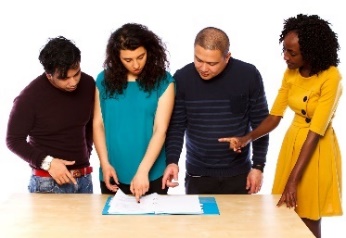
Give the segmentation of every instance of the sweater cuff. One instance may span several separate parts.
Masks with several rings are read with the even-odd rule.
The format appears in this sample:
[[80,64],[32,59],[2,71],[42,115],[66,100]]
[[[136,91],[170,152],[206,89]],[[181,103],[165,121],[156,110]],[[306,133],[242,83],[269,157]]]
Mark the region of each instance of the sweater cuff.
[[253,163],[252,168],[255,169],[259,170],[263,173],[265,165],[266,164],[254,164]]

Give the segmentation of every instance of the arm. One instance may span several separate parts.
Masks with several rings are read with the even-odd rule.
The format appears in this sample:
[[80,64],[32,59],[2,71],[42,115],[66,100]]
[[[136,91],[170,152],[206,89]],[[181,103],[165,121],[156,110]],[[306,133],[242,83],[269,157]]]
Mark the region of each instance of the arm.
[[243,137],[237,138],[226,138],[222,141],[230,142],[230,148],[238,152],[241,152],[241,148],[246,146],[249,143],[267,134],[276,128],[280,122],[288,104],[288,95],[290,88],[290,83],[288,82],[290,77],[286,75],[290,72],[287,70],[284,75],[281,86],[275,100],[271,110],[270,115],[265,118],[255,129]]
[[[281,119],[281,117],[269,115],[262,122],[257,128],[249,133],[245,136],[243,137],[245,138],[241,145],[242,147],[246,145],[248,143],[262,137],[262,136],[266,135],[275,128],[276,128],[279,123]],[[253,164],[253,168],[256,168],[251,170],[247,178],[247,189],[249,189],[249,193],[258,193],[260,190],[262,186],[263,180],[263,170],[264,164],[259,163],[257,164],[254,160]],[[254,144],[253,142],[253,146],[255,146]],[[260,169],[255,169],[258,168]]]
[[164,173],[162,180],[162,190],[166,187],[174,187],[178,186],[178,175],[179,169],[178,164],[183,145],[185,133],[187,122],[185,104],[184,97],[181,88],[178,83],[184,79],[179,80],[179,75],[177,72],[174,76],[176,83],[176,93],[174,107],[168,130],[165,144],[166,154],[166,162],[167,166]]
[[113,191],[117,191],[118,187],[117,185],[111,185],[110,181],[112,177],[116,184],[119,184],[118,178],[114,169],[109,162],[106,144],[104,124],[103,122],[100,104],[99,93],[98,89],[95,87],[95,101],[94,108],[93,131],[93,139],[96,151],[98,155],[103,173],[103,178],[106,185],[109,190]]
[[[269,143],[269,136],[267,132],[259,137],[256,137],[256,140],[252,139],[252,168],[256,169],[251,169],[247,177],[247,181],[246,188],[250,194],[259,192],[261,188],[263,181],[263,169],[265,165],[266,161],[266,157],[268,149]],[[254,83],[250,87],[250,108],[249,115],[251,130],[249,134],[251,135],[268,116],[269,112],[268,109],[268,105],[265,92],[262,78],[260,73],[256,68],[254,79],[255,77]]]
[[230,144],[230,148],[234,150],[234,151],[241,152],[241,148],[246,146],[247,145],[251,142],[267,134],[276,128],[279,124],[282,118],[280,116],[268,115],[255,130],[252,131],[242,137],[238,137],[220,138],[219,141],[222,142],[229,142]]
[[252,154],[253,168],[250,172],[247,179],[247,188],[250,193],[257,193],[261,187],[263,179],[263,169],[265,165],[267,152],[269,144],[269,137],[268,133],[278,125],[281,117],[277,117],[268,115],[268,109],[267,102],[262,79],[257,69],[255,73],[253,82],[250,86],[250,99],[249,118],[251,125],[251,131],[241,137],[220,138],[219,142],[226,142],[230,143],[230,148],[239,153],[241,153],[243,147],[247,146],[252,141]]
[[306,139],[303,144],[302,148],[296,163],[292,170],[287,182],[283,193],[277,205],[280,206],[284,203],[286,203],[287,207],[296,207],[297,201],[296,191],[297,185],[301,178],[304,172],[305,167],[309,162],[313,153],[315,150],[317,145],[320,138],[320,135],[314,132],[309,131]]
[[[27,140],[27,138],[35,127],[35,117],[37,117],[35,112],[36,104],[33,98],[27,97],[25,92],[16,98],[9,118],[8,124],[6,141],[9,149],[31,165],[30,166],[36,169],[42,169],[41,165],[43,161],[48,156],[46,152],[39,149],[31,145]],[[73,165],[76,161],[69,161],[57,158],[52,158],[49,169],[47,170],[54,180],[60,185],[71,182],[76,184],[76,181],[68,170],[66,166]]]
[[135,195],[137,200],[148,191],[149,187],[149,181],[148,176],[151,168],[155,162],[164,145],[167,130],[171,116],[173,108],[174,102],[174,83],[170,83],[165,91],[159,99],[154,122],[153,130],[153,134],[150,141],[145,154],[138,168],[137,172],[132,181],[130,186],[131,192]]
[[[256,129],[250,132],[245,136],[244,135],[245,140],[244,142],[248,141],[249,142],[254,141],[263,136],[266,135],[273,130],[278,126],[282,118],[278,116],[268,115],[261,123]],[[243,147],[246,145],[240,145]]]
[[[39,169],[45,157],[48,156],[45,152],[33,146],[26,140],[34,126],[35,111],[35,107],[32,102],[31,98],[29,98],[22,92],[15,100],[10,114],[7,127],[6,142],[7,146],[10,150],[21,158],[25,161],[30,164],[30,166]],[[25,120],[22,119],[25,118]]]
[[[90,157],[93,147],[92,148],[93,144],[93,114],[92,112],[91,117],[86,126],[85,131],[86,129],[85,133],[86,144],[88,149],[89,155]],[[95,104],[95,101],[92,102]]]

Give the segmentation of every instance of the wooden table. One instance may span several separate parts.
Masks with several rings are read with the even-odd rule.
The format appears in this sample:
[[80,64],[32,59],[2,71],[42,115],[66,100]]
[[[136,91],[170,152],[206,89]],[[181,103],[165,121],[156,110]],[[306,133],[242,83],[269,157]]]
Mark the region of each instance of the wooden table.
[[279,197],[274,195],[217,195],[215,196],[221,215],[102,215],[102,210],[108,195],[95,194],[89,195],[83,194],[14,194],[0,204],[0,237],[5,238],[49,238],[54,237],[69,238],[79,237],[86,238],[90,237],[97,238],[115,237],[120,238],[134,237],[167,238],[171,237],[178,238],[204,238],[208,237],[217,238],[229,237],[252,238],[269,237],[282,238],[314,237],[294,211],[285,207],[275,207]]

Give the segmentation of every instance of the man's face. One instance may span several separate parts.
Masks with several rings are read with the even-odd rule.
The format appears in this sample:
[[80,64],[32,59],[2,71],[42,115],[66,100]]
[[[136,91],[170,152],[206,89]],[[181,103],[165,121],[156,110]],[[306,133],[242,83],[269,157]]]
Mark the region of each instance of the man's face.
[[196,45],[194,49],[194,65],[200,76],[203,80],[209,80],[213,78],[222,72],[226,66],[230,58],[231,54],[227,52],[227,55],[225,55],[219,50],[213,50],[205,49],[202,47],[198,45]]
[[65,78],[59,78],[60,75],[59,72],[55,72],[54,74],[46,74],[47,77],[52,85],[57,88],[63,91],[70,92],[74,91],[77,87],[78,83],[80,82],[81,76],[81,69],[79,64],[78,67],[75,69],[69,69],[67,73],[67,77]]

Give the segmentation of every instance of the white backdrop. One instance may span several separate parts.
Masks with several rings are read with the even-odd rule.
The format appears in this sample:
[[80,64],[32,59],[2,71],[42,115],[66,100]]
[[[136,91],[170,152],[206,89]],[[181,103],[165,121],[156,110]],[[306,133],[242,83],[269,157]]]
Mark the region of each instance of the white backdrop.
[[[13,192],[26,193],[30,170],[27,164],[10,152],[6,147],[5,140],[7,121],[14,97],[33,79],[44,71],[37,58],[41,47],[46,43],[48,38],[62,35],[74,41],[82,52],[82,70],[95,77],[102,69],[106,43],[111,32],[125,23],[134,22],[146,25],[161,37],[167,46],[171,63],[170,70],[172,74],[179,68],[193,60],[193,41],[197,32],[207,26],[214,26],[223,29],[230,37],[232,56],[256,65],[262,74],[270,108],[280,84],[283,72],[286,66],[281,55],[282,46],[277,43],[282,29],[284,19],[300,13],[309,14],[317,14],[332,23],[333,30],[338,33],[341,48],[340,55],[341,63],[339,67],[342,74],[346,75],[346,30],[343,24],[346,20],[345,14],[341,9],[338,0],[321,1],[321,0],[262,1],[252,0],[234,1],[214,0],[178,0],[166,1],[154,0],[110,1],[104,0],[92,1],[62,0],[58,1],[36,0],[5,0],[0,2],[0,59],[2,82],[0,89],[0,141],[0,169],[0,182],[1,190],[0,201]],[[264,176],[264,183],[261,194],[270,193],[273,179],[277,155],[280,148],[283,135],[291,119],[291,115],[288,111],[285,117],[278,129],[271,133],[270,146]],[[345,136],[341,131],[341,123],[346,120],[345,109],[345,94],[340,102],[334,123],[344,157],[346,157]],[[323,234],[327,237],[344,237],[346,233],[336,234],[336,229],[346,223],[345,216],[341,217],[324,219]],[[94,178],[95,193],[100,193],[98,185],[98,159],[94,151],[91,160],[95,169]],[[181,157],[181,165],[180,186],[170,190],[170,193],[183,194],[184,152]],[[342,169],[346,171],[345,162]],[[344,209],[346,209],[346,203],[344,198]]]

